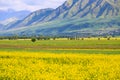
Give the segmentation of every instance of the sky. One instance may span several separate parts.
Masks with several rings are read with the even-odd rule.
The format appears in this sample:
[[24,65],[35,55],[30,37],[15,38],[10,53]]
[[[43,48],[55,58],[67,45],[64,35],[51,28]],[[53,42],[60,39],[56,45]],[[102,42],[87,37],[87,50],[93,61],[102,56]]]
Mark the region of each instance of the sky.
[[0,10],[4,10],[13,9],[17,11],[23,10],[27,10],[34,11],[39,9],[50,8],[56,8],[65,2],[67,0],[0,0]]

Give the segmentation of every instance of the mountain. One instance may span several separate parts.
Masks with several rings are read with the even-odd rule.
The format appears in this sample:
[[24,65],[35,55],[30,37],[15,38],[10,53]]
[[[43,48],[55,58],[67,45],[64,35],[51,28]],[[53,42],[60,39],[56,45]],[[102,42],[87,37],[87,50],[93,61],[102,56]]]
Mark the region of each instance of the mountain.
[[9,18],[5,20],[0,22],[2,24],[6,25],[10,23],[18,20],[16,17],[11,17],[13,18]]
[[53,9],[49,8],[45,9],[41,9],[32,13],[25,18],[23,18],[25,19],[21,21],[20,24],[16,25],[19,26],[25,26],[29,25],[34,24],[39,21],[41,21],[50,14],[52,13]]
[[8,25],[7,27],[6,25],[6,32],[5,30],[4,34],[11,34],[12,36],[12,32],[14,31],[17,33],[15,34],[24,35],[22,34],[31,35],[35,34],[38,35],[40,34],[45,35],[71,35],[78,34],[82,36],[88,35],[112,35],[117,34],[120,28],[120,0],[67,0],[67,1],[57,8],[55,9],[43,9],[36,11],[32,13],[22,20],[16,22]]
[[36,11],[32,13],[24,19],[23,19],[21,23],[20,23],[16,26],[27,26],[35,23],[44,22],[50,21],[58,19],[73,18],[73,17],[78,18],[98,18],[113,17],[119,15],[120,15],[120,1],[118,0],[69,0],[67,1],[63,4],[57,8],[53,10],[54,9],[44,9]]
[[111,17],[111,16],[115,16],[120,15],[120,4],[119,6],[120,1],[118,0],[70,0],[66,1],[63,5],[59,7],[50,15],[43,20],[47,20],[48,21],[56,19],[60,18],[59,19],[75,17],[78,18],[82,18],[86,17],[89,18],[87,17],[92,18],[98,18],[102,17],[104,18],[108,16]]
[[5,11],[4,10],[0,10],[0,22],[4,22],[10,20],[11,23],[11,20],[15,19],[16,21],[16,19],[21,20],[25,18],[29,13],[30,15],[30,11],[23,10],[21,11],[16,11],[12,9],[9,9]]
[[0,24],[0,30],[3,30],[4,25]]

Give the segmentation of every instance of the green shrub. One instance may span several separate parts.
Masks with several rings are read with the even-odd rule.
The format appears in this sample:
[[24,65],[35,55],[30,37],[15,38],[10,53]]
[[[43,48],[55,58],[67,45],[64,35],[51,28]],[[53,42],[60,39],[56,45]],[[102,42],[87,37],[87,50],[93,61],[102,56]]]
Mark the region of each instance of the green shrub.
[[36,42],[36,38],[32,38],[31,40],[32,42]]

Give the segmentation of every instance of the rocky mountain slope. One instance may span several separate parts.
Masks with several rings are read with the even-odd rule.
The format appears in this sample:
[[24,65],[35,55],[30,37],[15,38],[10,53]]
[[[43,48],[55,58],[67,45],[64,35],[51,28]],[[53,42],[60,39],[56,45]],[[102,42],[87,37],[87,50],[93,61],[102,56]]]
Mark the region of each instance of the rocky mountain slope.
[[34,24],[39,21],[41,21],[50,14],[52,13],[53,9],[49,8],[47,9],[42,9],[34,12],[29,15],[20,22],[17,26],[25,26],[29,25]]
[[92,18],[100,18],[111,17],[115,16],[120,15],[120,1],[118,0],[69,0],[65,2],[65,3],[54,10],[52,9],[45,9],[39,10],[35,12],[32,13],[27,17],[19,24],[17,25],[22,26],[30,25],[32,24],[42,22],[51,21],[57,19],[72,18],[72,17],[81,18],[86,18],[84,17],[89,18],[87,17]]
[[60,19],[67,18],[75,17],[80,18],[88,17],[93,18],[105,17],[110,16],[108,17],[115,16],[116,16],[120,14],[120,7],[118,3],[120,3],[120,1],[118,0],[112,0],[114,1],[108,0],[70,0],[66,1],[63,5],[59,7],[49,15],[49,16],[44,19],[46,21],[48,21],[60,18]]

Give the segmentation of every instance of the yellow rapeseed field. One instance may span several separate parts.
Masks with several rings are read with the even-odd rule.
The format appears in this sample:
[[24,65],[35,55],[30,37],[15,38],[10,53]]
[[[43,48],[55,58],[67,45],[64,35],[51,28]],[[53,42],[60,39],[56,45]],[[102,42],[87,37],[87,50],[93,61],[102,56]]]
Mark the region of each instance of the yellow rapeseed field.
[[119,54],[115,55],[111,54],[112,55],[98,54],[82,54],[62,53],[56,54],[52,53],[32,52],[12,52],[0,51],[0,80],[120,80],[120,56]]

